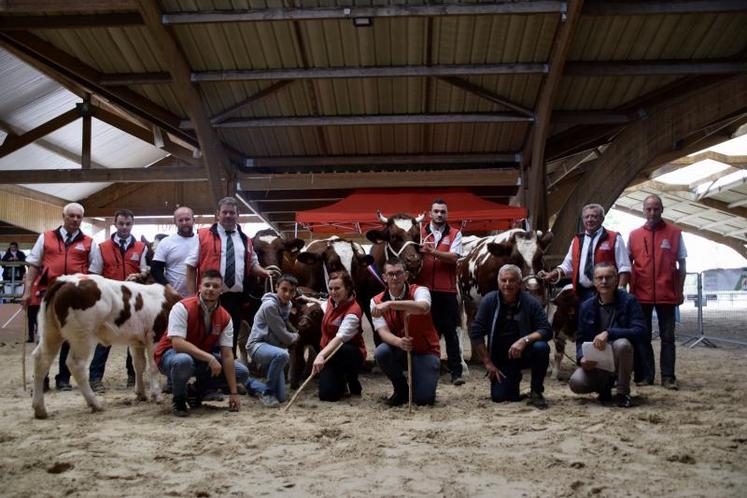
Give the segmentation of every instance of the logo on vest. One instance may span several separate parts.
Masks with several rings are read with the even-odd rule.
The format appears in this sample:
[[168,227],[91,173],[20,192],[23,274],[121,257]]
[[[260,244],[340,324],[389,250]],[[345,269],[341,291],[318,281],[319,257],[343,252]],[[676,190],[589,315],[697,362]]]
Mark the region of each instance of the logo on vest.
[[133,253],[130,258],[133,261],[138,261],[140,258],[140,254],[138,253]]
[[448,237],[444,237],[441,242],[441,243],[449,245],[451,244],[450,238]]
[[663,239],[659,248],[668,250],[672,248],[671,245],[671,244],[668,239]]
[[212,330],[211,335],[219,335],[221,334],[221,330],[219,326],[218,325],[214,325]]
[[342,317],[338,317],[338,318],[331,322],[331,324],[338,327],[341,325],[342,321]]
[[610,245],[606,240],[599,245],[599,250],[608,251],[612,250],[611,249]]
[[85,247],[84,247],[83,243],[79,243],[73,247],[79,251],[85,251]]

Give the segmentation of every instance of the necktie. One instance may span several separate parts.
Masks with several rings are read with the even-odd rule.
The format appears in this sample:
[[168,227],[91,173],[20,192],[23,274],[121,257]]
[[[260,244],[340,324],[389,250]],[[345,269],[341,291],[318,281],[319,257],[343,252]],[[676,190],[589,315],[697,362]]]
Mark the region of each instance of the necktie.
[[226,252],[225,275],[224,282],[227,288],[233,287],[235,280],[235,257],[234,246],[232,238],[233,231],[226,230]]
[[121,240],[120,238],[120,249],[122,254],[124,254],[126,252],[127,246],[127,241],[125,240]]
[[584,268],[584,272],[585,276],[589,279],[589,281],[593,282],[593,236],[589,236],[589,245],[587,249],[587,256],[585,262]]
[[64,243],[66,248],[72,243],[73,239],[73,238],[72,234],[68,233]]

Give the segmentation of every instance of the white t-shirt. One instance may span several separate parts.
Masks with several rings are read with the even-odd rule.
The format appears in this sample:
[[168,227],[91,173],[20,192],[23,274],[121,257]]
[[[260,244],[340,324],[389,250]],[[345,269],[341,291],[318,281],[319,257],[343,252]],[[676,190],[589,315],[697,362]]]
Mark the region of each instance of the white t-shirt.
[[[29,255],[26,260],[27,263],[41,269],[44,255],[44,233],[41,233],[37,239]],[[92,242],[90,251],[88,256],[89,268],[89,273],[101,274],[103,269],[103,262],[97,242]],[[60,231],[64,241],[68,234],[65,228],[61,226]],[[78,234],[79,230],[74,233],[75,238]],[[77,248],[77,241],[75,246],[73,246],[73,250]]]
[[[169,315],[168,328],[168,337],[176,337],[187,338],[188,313],[186,307],[181,303],[177,303],[173,307]],[[233,348],[233,326],[230,320],[221,333],[219,339],[219,346]]]
[[[431,302],[431,296],[430,292],[428,288],[424,286],[418,286],[415,291],[413,300],[417,302],[426,302],[430,308]],[[373,317],[373,325],[374,331],[384,327],[389,327],[384,317]],[[374,299],[371,299],[370,306],[372,310],[375,305]],[[401,299],[394,299],[396,300],[402,300]],[[407,286],[404,287],[407,289]]]
[[198,238],[196,234],[191,237],[184,237],[176,233],[168,236],[160,241],[156,248],[153,260],[164,263],[164,274],[167,281],[181,296],[186,296],[189,294],[186,283],[186,260],[190,253],[195,250],[195,246],[198,246]]

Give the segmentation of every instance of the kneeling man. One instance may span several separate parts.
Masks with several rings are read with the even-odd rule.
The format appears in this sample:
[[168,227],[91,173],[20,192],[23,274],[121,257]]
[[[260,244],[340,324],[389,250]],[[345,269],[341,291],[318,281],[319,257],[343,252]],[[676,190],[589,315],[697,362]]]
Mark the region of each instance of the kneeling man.
[[[577,361],[580,366],[570,378],[569,385],[572,391],[579,394],[598,392],[600,401],[612,401],[611,388],[617,375],[617,387],[616,402],[619,407],[631,407],[630,384],[634,361],[633,342],[643,340],[646,330],[646,326],[641,308],[635,297],[621,289],[617,288],[618,276],[615,266],[607,262],[597,264],[594,268],[594,284],[597,292],[597,296],[584,302],[580,309],[577,339]],[[582,347],[583,342],[592,342],[594,348],[602,351],[607,347],[611,347],[614,359],[615,373],[597,368],[597,363],[584,358]]]
[[385,263],[383,276],[388,288],[371,300],[371,311],[374,329],[378,332],[383,342],[376,348],[374,355],[377,364],[393,384],[394,393],[384,401],[391,406],[398,406],[408,402],[409,385],[403,371],[407,371],[407,353],[412,352],[412,364],[413,402],[419,405],[434,404],[440,368],[440,358],[439,337],[430,315],[431,296],[427,287],[406,284],[408,275],[403,262],[397,258],[391,258]]
[[[175,305],[170,312],[167,333],[162,336],[154,354],[156,363],[161,373],[167,376],[171,382],[173,395],[172,411],[175,416],[187,417],[187,383],[191,377],[196,377],[196,391],[189,403],[194,407],[199,406],[205,393],[210,389],[228,386],[229,392],[229,409],[237,410],[241,407],[237,389],[237,382],[244,384],[248,377],[248,369],[240,363],[234,361],[232,350],[233,342],[233,327],[230,315],[219,303],[223,282],[221,274],[216,270],[207,270],[202,274],[198,294],[184,299]],[[220,347],[220,355],[214,353],[215,347]]]
[[[547,408],[547,403],[543,395],[544,388],[543,384],[549,362],[549,347],[548,342],[552,337],[552,332],[544,310],[539,301],[527,292],[521,291],[522,275],[520,268],[511,264],[506,264],[500,268],[498,275],[498,290],[484,295],[470,329],[470,335],[473,351],[484,365],[491,382],[491,397],[494,402],[519,401],[520,382],[522,377],[521,370],[525,368],[531,369],[531,389],[529,404],[541,409]],[[488,337],[487,348],[484,339]]]

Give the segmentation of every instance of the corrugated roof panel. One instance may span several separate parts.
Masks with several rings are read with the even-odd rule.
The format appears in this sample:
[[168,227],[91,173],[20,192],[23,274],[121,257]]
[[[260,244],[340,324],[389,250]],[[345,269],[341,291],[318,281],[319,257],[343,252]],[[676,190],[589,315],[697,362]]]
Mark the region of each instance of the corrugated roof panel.
[[580,110],[611,109],[615,108],[667,85],[679,78],[675,76],[629,76],[607,77],[576,77],[563,77],[554,106],[554,110]]

